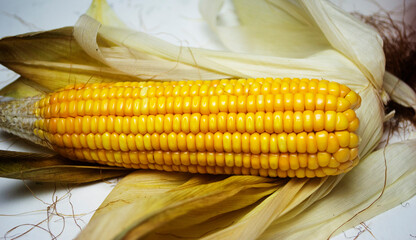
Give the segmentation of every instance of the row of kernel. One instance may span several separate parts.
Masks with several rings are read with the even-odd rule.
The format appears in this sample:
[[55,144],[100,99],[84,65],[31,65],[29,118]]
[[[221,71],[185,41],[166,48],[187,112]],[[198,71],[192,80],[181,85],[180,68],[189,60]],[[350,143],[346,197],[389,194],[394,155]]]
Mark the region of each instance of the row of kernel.
[[78,90],[74,89],[70,89],[56,92],[52,94],[47,98],[39,102],[41,107],[51,104],[67,101],[79,100],[119,98],[133,98],[158,97],[163,96],[167,97],[172,96],[174,97],[179,96],[195,96],[230,95],[258,95],[296,93],[300,93],[304,94],[309,93],[315,94],[330,95],[334,97],[345,97],[349,94],[353,94],[349,88],[334,82],[329,82],[324,80],[318,81],[267,81],[263,83],[256,81],[248,81],[244,80],[234,81],[228,80],[221,84],[209,84],[209,81],[201,81],[203,84],[187,84],[183,85],[167,84],[147,84],[137,88],[130,84],[126,86],[121,86],[115,85],[111,86],[105,85],[101,87],[88,87]]
[[[247,154],[221,153],[205,152],[196,153],[188,152],[165,152],[161,151],[139,152],[134,151],[126,153],[126,152],[100,150],[80,149],[60,149],[59,152],[64,155],[74,159],[92,161],[98,161],[108,163],[119,163],[141,165],[155,164],[161,166],[182,166],[221,167],[253,169],[259,170],[262,169],[268,170],[268,169],[285,171],[302,169],[315,170],[321,169],[327,175],[333,175],[340,170],[344,170],[351,166],[356,159],[349,160],[341,164],[338,163],[337,167],[331,167],[325,156],[318,154],[263,154],[259,155]],[[332,157],[330,161],[334,161]]]
[[36,109],[35,114],[44,118],[61,117],[72,117],[90,115],[108,115],[129,116],[166,114],[200,113],[205,115],[210,114],[216,114],[220,112],[231,113],[290,111],[302,111],[307,110],[312,111],[317,110],[343,112],[351,108],[351,103],[343,98],[338,98],[328,95],[317,94],[315,95],[307,93],[306,95],[301,94],[253,95],[245,96],[223,95],[219,96],[169,97],[156,97],[139,99],[127,98],[95,100],[83,100],[57,103]]
[[214,85],[210,83],[212,81],[195,81],[194,84],[173,84],[170,82],[139,82],[141,83],[133,82],[123,82],[112,84],[88,84],[82,87],[82,84],[75,87],[71,87],[58,91],[47,96],[39,101],[39,105],[42,107],[47,105],[66,101],[83,100],[87,100],[91,99],[93,100],[115,98],[136,98],[168,96],[176,96],[203,95],[223,93],[224,85]]
[[359,121],[353,110],[342,113],[338,113],[331,111],[325,112],[319,111],[291,112],[292,111],[268,113],[260,112],[243,114],[245,113],[223,113],[206,115],[202,115],[198,113],[190,114],[143,115],[130,117],[112,116],[94,116],[42,119],[35,121],[34,127],[51,133],[68,134],[76,133],[79,134],[114,132],[119,134],[122,133],[144,134],[180,132],[197,134],[211,132],[211,133],[220,132],[261,133],[265,132],[270,133],[293,133],[320,131],[325,130],[329,132],[346,130],[353,132],[359,127]]
[[356,148],[360,140],[356,134],[344,131],[342,132],[330,133],[323,131],[316,133],[301,133],[297,134],[293,133],[269,134],[265,133],[261,134],[235,133],[204,133],[193,134],[177,133],[148,134],[142,135],[109,133],[99,134],[60,134],[38,133],[43,130],[35,130],[35,134],[41,138],[43,137],[48,140],[51,144],[59,147],[76,148],[82,148],[130,151],[160,150],[165,151],[188,151],[193,152],[197,151],[201,152],[205,151],[245,153],[251,153],[255,154],[264,153],[277,153],[281,152],[300,153],[315,153],[319,151],[324,151],[330,153],[335,153],[342,148]]
[[[119,160],[115,162],[96,160],[98,161],[90,160],[85,160],[85,158],[94,159],[97,155],[96,151],[85,150],[81,152],[77,151],[77,158],[72,149],[60,149],[61,154],[65,156],[72,156],[72,159],[98,163],[104,165],[115,166],[127,168],[144,169],[149,169],[163,171],[169,171],[184,172],[206,174],[221,174],[248,175],[268,177],[279,177],[283,178],[288,177],[296,177],[301,178],[308,177],[310,178],[318,176],[326,176],[324,172],[320,169],[312,170],[301,168],[294,170],[283,171],[279,169],[258,169],[239,167],[202,166],[196,165],[191,165],[187,166],[183,165],[161,165],[153,163],[144,164],[138,163],[130,163],[129,156],[122,158],[121,160],[125,159],[128,163],[123,162]],[[110,159],[115,157],[109,157]]]

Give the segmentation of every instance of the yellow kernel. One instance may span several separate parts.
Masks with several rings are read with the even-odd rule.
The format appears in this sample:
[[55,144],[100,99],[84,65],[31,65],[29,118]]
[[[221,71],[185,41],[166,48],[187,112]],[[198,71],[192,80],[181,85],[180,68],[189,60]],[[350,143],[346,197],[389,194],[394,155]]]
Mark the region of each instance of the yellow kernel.
[[316,153],[318,149],[317,148],[317,144],[316,137],[314,133],[309,133],[307,136],[307,152],[310,153]]
[[328,167],[331,168],[337,168],[340,164],[340,162],[339,162],[332,156],[329,162]]
[[326,119],[324,111],[318,110],[314,112],[314,120],[313,118],[314,130],[316,132],[321,131],[325,129],[325,121]]
[[277,169],[278,167],[278,163],[279,155],[275,154],[270,154],[269,157],[269,165],[271,169]]
[[305,95],[300,93],[296,93],[294,94],[293,109],[295,111],[304,111],[305,107],[304,96]]
[[229,167],[233,167],[234,165],[234,157],[232,153],[227,153],[223,154],[225,155],[224,159],[225,161],[225,165]]
[[169,135],[168,133],[168,142],[169,150],[172,151],[176,151],[178,150],[177,141],[177,134],[173,132],[172,131]]
[[264,114],[265,116],[264,112],[256,112],[255,115],[254,119],[255,125],[255,131],[259,133],[265,132],[264,131]]
[[225,166],[225,157],[223,153],[215,153],[216,166],[222,167]]
[[354,120],[350,122],[348,127],[348,131],[353,132],[354,132],[358,129],[359,125],[359,120],[360,119],[356,118]]
[[284,171],[286,171],[290,169],[289,156],[288,154],[282,154],[279,156],[279,160],[278,162],[279,166],[279,170]]
[[149,151],[153,150],[151,138],[151,135],[147,133],[147,135],[146,133],[143,137],[143,141],[145,149],[145,150]]
[[325,175],[329,176],[336,175],[337,171],[337,169],[335,168],[324,167],[326,168],[322,168],[322,172],[323,171]]
[[283,123],[284,131],[287,133],[289,133],[293,131],[293,112],[291,111],[285,111],[283,114]]
[[206,161],[208,166],[215,166],[215,153],[211,152],[207,152],[206,155]]
[[265,102],[264,95],[257,95],[256,100],[256,111],[259,112],[264,112],[265,110]]
[[337,116],[336,112],[332,111],[328,111],[326,112],[325,113],[325,130],[329,132],[330,132],[334,131],[336,126],[337,120]]
[[233,133],[236,131],[236,114],[234,113],[230,113],[227,115],[226,126],[227,124],[226,128],[228,132]]
[[330,154],[326,152],[318,152],[317,157],[318,164],[320,167],[324,167],[328,166],[329,163],[331,158],[331,154]]
[[191,108],[191,112],[194,113],[198,113],[200,110],[200,105],[201,97],[199,96],[194,96],[192,97]]
[[348,147],[349,145],[350,137],[350,133],[347,131],[339,131],[335,132],[335,134],[338,140],[340,147]]
[[346,162],[345,162],[341,164],[339,164],[341,165],[337,168],[345,172],[346,171],[350,169],[353,165],[353,161],[348,161]]
[[273,112],[274,110],[273,101],[274,103],[274,96],[271,94],[267,94],[264,99],[264,110],[267,112]]
[[289,157],[289,161],[290,169],[295,170],[299,169],[299,164],[298,155],[296,154],[290,154]]
[[339,162],[342,163],[348,161],[350,157],[350,150],[347,148],[340,148],[337,152],[333,154],[334,158]]
[[309,110],[305,110],[307,111],[304,111],[302,115],[303,115],[303,127],[304,131],[308,132],[312,132],[314,129],[314,122],[315,116],[313,112]]
[[223,134],[222,138],[223,142],[222,141],[224,152],[232,152],[232,137],[231,133],[227,132]]
[[307,149],[307,133],[305,132],[303,132],[296,135],[296,148],[298,153],[305,153]]
[[[166,114],[166,98],[165,96],[161,96],[157,98],[157,102],[156,109],[158,114]],[[134,113],[136,109],[134,109],[135,105],[135,102],[133,106],[133,112],[135,116],[136,114]],[[136,99],[135,101],[137,101]]]
[[216,152],[223,152],[224,150],[223,142],[222,137],[223,139],[223,134],[220,132],[216,132],[214,135],[214,148]]
[[209,112],[215,114],[217,114],[219,111],[219,101],[218,96],[210,96],[209,101]]
[[349,160],[353,160],[357,158],[358,158],[358,148],[352,148],[351,147],[350,152]]
[[308,169],[313,170],[317,169],[318,167],[319,169],[318,158],[317,160],[317,155],[313,154],[309,154],[308,157]]
[[277,153],[279,152],[278,139],[277,134],[272,134],[271,133],[269,142],[270,144],[269,149],[270,153]]
[[[197,133],[195,137],[196,147],[197,151],[206,151],[205,140],[206,136],[212,136],[208,134],[203,135],[205,134],[201,133],[198,133],[198,135]],[[207,146],[208,148],[208,143]]]
[[336,119],[336,124],[335,129],[336,131],[340,131],[348,129],[349,125],[349,123],[347,117],[342,113],[338,112],[336,115],[337,121]]
[[315,109],[315,104],[316,106],[315,102],[316,102],[315,98],[315,94],[314,94],[310,92],[309,92],[307,93],[306,93],[304,97],[305,97],[305,101],[304,99],[305,105],[305,110],[307,110],[314,111]]
[[237,102],[237,96],[233,95],[228,96],[229,100],[228,101],[228,112],[233,113],[237,113],[237,107],[238,109]]
[[284,132],[277,135],[277,140],[279,152],[283,152],[284,153],[288,151],[287,146],[287,133]]
[[293,131],[296,133],[302,132],[304,130],[303,123],[303,113],[301,112],[295,112],[293,115]]
[[256,96],[254,95],[251,95],[247,96],[247,111],[248,113],[252,113],[256,112]]
[[241,140],[241,133],[237,132],[234,132],[232,135],[232,151],[236,153],[240,153],[242,151]]
[[350,133],[349,148],[356,148],[358,145],[360,140],[358,136],[359,135],[357,135],[354,133]]
[[337,109],[337,97],[332,95],[326,95],[326,98],[325,111],[336,111]]
[[325,110],[326,100],[325,95],[318,93],[315,96],[315,109],[318,110]]
[[344,114],[347,118],[349,122],[353,121],[356,117],[355,111],[351,109],[349,109],[343,112]]
[[247,97],[244,95],[240,95],[239,97],[238,95],[237,102],[237,111],[241,113],[246,113],[247,111]]
[[293,153],[297,152],[297,142],[296,144],[297,134],[295,133],[291,133],[287,135],[287,146],[288,152]]
[[245,124],[246,132],[249,133],[254,133],[255,131],[255,117],[254,113],[250,113],[252,112],[246,114]]
[[253,133],[255,134],[250,135],[250,152],[253,154],[260,154],[261,150],[260,143],[260,135],[257,133]]
[[220,95],[218,98],[218,110],[221,112],[228,112],[228,95]]
[[260,148],[262,153],[269,153],[270,141],[270,135],[266,133],[262,133],[260,136]]
[[274,104],[273,102],[274,107],[274,111],[282,111],[286,110],[284,108],[284,99],[283,94],[276,94],[274,97]]
[[284,96],[284,110],[287,111],[293,111],[294,107],[293,108],[294,102],[294,97],[292,93],[285,93]]
[[328,146],[328,136],[329,136],[327,131],[321,131],[316,133],[316,137],[317,147],[318,151],[326,151],[326,150]]
[[279,133],[283,132],[283,112],[274,112],[273,115],[273,128],[275,133]]
[[242,152],[246,153],[250,153],[250,134],[246,133],[243,133],[241,136],[241,140]]
[[334,96],[338,97],[340,93],[340,84],[336,82],[329,82],[328,85],[328,94],[330,94]]
[[339,144],[338,139],[334,133],[329,133],[328,138],[328,144],[327,149],[326,151],[330,153],[333,153],[337,152],[339,148]]
[[359,95],[353,91],[350,91],[345,97],[345,99],[349,101],[351,104],[351,108],[354,109],[359,107],[361,102],[361,99]]
[[189,122],[190,131],[191,133],[196,134],[200,131],[199,125],[200,127],[200,120],[201,114],[197,113],[193,113],[190,118],[190,124]]
[[344,98],[338,97],[337,100],[337,106],[336,111],[339,112],[343,112],[347,110],[351,107],[351,103],[347,100]]

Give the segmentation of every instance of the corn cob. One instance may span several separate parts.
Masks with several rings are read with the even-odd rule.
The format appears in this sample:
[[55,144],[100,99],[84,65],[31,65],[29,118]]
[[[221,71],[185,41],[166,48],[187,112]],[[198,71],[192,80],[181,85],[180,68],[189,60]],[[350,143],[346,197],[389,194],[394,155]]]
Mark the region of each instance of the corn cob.
[[5,130],[54,150],[62,155],[72,159],[130,168],[151,169],[218,174],[246,174],[276,177],[322,177],[346,172],[358,163],[358,150],[359,138],[355,133],[360,123],[354,111],[360,104],[360,96],[346,86],[325,80],[291,79],[267,79],[259,79],[165,82],[130,82],[70,85],[53,93],[29,99],[2,103],[1,128]]

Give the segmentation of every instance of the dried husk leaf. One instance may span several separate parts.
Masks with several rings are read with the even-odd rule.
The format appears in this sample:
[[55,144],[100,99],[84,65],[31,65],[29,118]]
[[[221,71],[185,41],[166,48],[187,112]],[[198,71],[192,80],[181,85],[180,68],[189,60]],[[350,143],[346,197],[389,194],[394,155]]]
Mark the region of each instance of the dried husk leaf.
[[118,177],[126,175],[130,170],[121,168],[91,165],[87,165],[82,163],[78,163],[49,153],[38,153],[22,152],[8,151],[0,150],[0,177],[35,181],[40,182],[80,183],[85,183],[105,180],[106,179]]
[[69,84],[91,82],[89,83],[114,81],[116,79],[119,81],[128,81],[137,80],[137,78],[127,76],[114,69],[108,67],[87,55],[73,38],[73,27],[67,27],[49,31],[30,33],[11,37],[7,37],[0,40],[0,63],[10,69],[20,74],[24,78],[29,79],[45,89],[54,90],[61,88]]
[[[200,11],[203,16],[212,29],[228,49],[234,52],[254,54],[253,53],[269,56],[274,56],[298,58],[302,58],[330,49],[329,43],[316,26],[308,15],[305,15],[303,10],[294,2],[277,0],[271,1],[254,1],[246,0],[234,1],[234,6],[237,17],[230,17],[228,13],[223,15],[219,14],[221,7],[224,3],[224,0],[204,0],[200,2]],[[270,29],[279,29],[279,31],[270,31]]]
[[[95,214],[88,225],[80,235],[78,239],[136,239],[148,236],[153,232],[183,228],[205,222],[216,216],[223,216],[243,208],[247,207],[275,191],[286,180],[249,176],[219,176],[197,175],[178,173],[170,173],[150,171],[137,171],[124,178],[109,195]],[[215,221],[210,224],[214,230],[219,224]],[[193,234],[190,232],[182,232],[186,235]],[[193,238],[201,236],[195,235],[189,237]]]
[[413,89],[404,82],[387,71],[385,75],[384,74],[384,79],[383,86],[393,101],[397,102],[398,103],[403,106],[413,108],[416,112],[416,94]]

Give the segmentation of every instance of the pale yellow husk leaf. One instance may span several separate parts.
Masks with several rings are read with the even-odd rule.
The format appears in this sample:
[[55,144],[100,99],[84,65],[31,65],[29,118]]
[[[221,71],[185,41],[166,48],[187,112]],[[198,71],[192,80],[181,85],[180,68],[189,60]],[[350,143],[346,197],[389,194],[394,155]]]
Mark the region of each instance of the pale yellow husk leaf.
[[383,86],[393,101],[397,102],[398,103],[403,106],[413,108],[416,112],[416,93],[404,82],[392,74],[388,72],[385,73],[384,78]]

